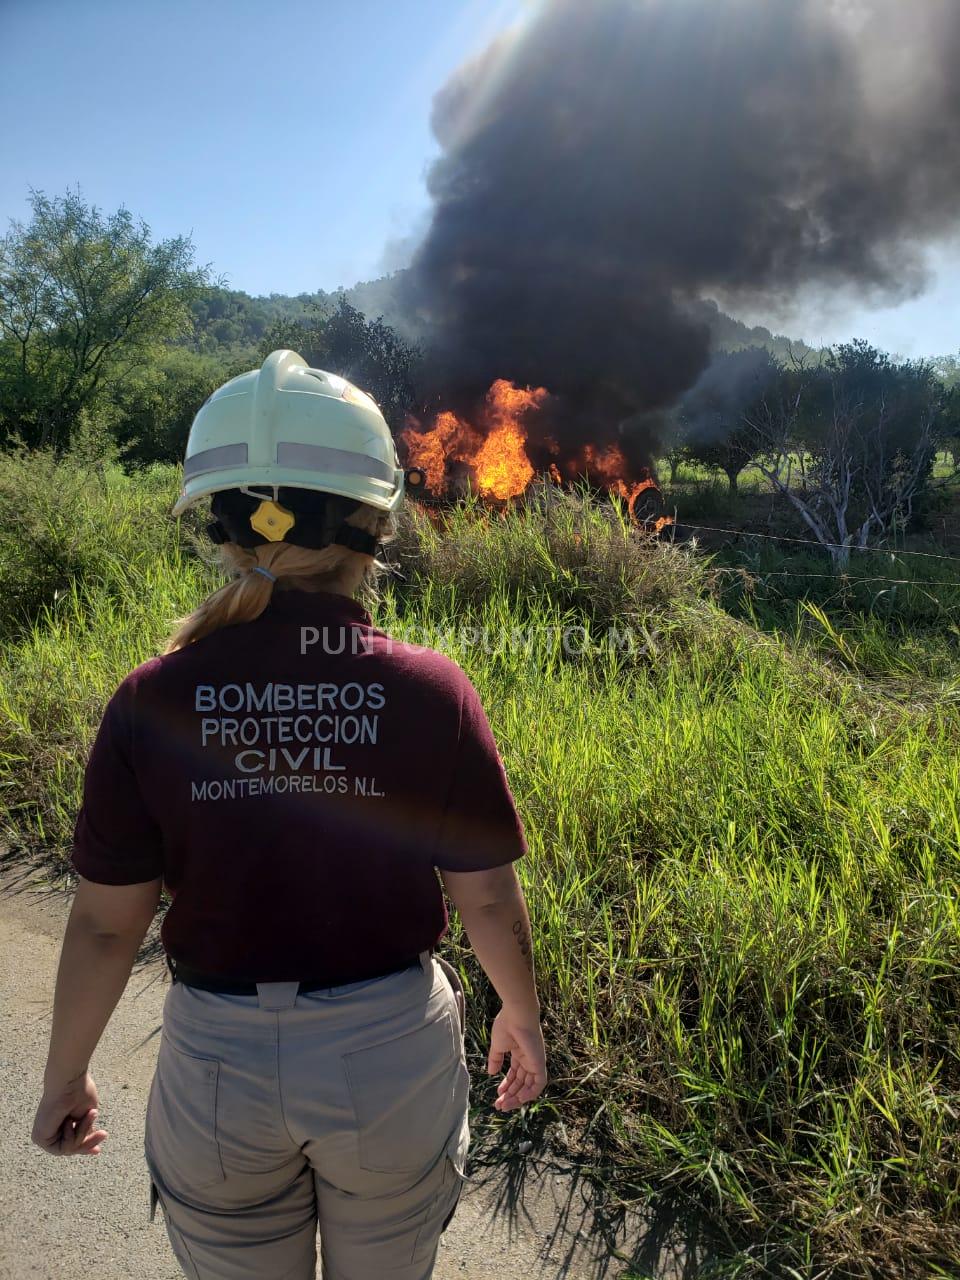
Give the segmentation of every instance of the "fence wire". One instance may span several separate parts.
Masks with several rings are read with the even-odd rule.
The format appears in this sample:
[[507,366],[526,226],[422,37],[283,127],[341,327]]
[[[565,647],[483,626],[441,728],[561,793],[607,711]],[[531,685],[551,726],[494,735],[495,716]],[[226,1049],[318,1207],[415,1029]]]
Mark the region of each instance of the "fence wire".
[[[772,570],[767,572],[758,572],[753,576],[761,580],[773,577],[783,577],[825,579],[831,580],[841,586],[851,583],[885,583],[895,585],[913,585],[920,588],[935,587],[949,587],[960,591],[960,580],[937,581],[909,578],[894,578],[882,576],[860,576],[843,573],[819,573],[813,572]],[[716,571],[740,576],[751,571],[733,567],[721,567]]]
[[[773,535],[738,529],[690,524],[677,518],[672,527],[698,531],[723,533],[748,538],[755,538],[813,546],[820,549],[831,548],[844,549],[845,544],[841,544],[785,535]],[[870,547],[863,547],[848,545],[847,550],[879,555],[900,556],[913,556],[960,563],[960,556],[949,555],[913,550]]]

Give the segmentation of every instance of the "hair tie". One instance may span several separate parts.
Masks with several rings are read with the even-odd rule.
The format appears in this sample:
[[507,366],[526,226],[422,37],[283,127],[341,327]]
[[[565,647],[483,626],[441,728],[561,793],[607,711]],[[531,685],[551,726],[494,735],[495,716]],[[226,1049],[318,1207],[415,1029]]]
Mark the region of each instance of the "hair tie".
[[268,579],[271,583],[275,583],[277,580],[276,575],[266,568],[258,565],[252,568],[251,572],[260,574]]

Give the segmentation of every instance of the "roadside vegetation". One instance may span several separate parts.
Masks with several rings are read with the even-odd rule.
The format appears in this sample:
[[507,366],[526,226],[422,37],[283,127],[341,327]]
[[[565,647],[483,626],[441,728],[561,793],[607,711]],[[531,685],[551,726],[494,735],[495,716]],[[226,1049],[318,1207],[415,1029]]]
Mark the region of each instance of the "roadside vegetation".
[[[492,1082],[476,1077],[475,1159],[548,1149],[580,1157],[612,1206],[637,1200],[710,1225],[715,1261],[699,1275],[893,1280],[960,1275],[960,375],[957,358],[903,363],[858,341],[819,353],[705,308],[713,361],[673,414],[654,468],[663,489],[644,494],[674,523],[651,537],[619,500],[539,482],[505,511],[472,502],[406,508],[373,613],[387,631],[449,652],[473,678],[491,718],[530,839],[519,869],[530,902],[552,1082],[544,1097],[515,1116],[491,1112]],[[0,816],[5,844],[64,877],[87,749],[109,694],[219,579],[197,515],[170,519],[189,422],[210,390],[284,344],[372,390],[395,430],[432,401],[421,351],[402,323],[391,278],[339,293],[253,299],[215,284],[183,237],[158,243],[124,209],[106,217],[73,192],[53,199],[34,192],[31,221],[0,238]],[[479,1065],[495,1000],[454,920],[444,948],[465,975],[471,1059]]]
[[[467,504],[439,516],[410,508],[394,545],[398,566],[372,607],[380,624],[400,635],[444,648],[467,669],[488,709],[529,834],[530,854],[519,866],[531,907],[552,1083],[543,1099],[515,1117],[494,1117],[486,1076],[475,1079],[477,1153],[497,1139],[508,1153],[524,1141],[584,1156],[617,1197],[663,1196],[710,1219],[722,1244],[715,1275],[881,1277],[955,1275],[960,1254],[960,720],[956,649],[960,586],[955,564],[938,564],[938,611],[902,596],[895,627],[865,599],[797,599],[768,579],[758,626],[758,592],[729,606],[729,557],[650,539],[632,528],[621,506],[543,487],[522,507],[499,515]],[[133,473],[79,454],[12,453],[0,457],[0,581],[6,601],[0,681],[0,794],[6,838],[56,869],[63,866],[79,796],[84,756],[106,698],[130,667],[157,651],[171,624],[217,579],[193,525],[168,518],[179,472],[165,465]],[[479,1063],[493,997],[454,921],[445,951],[463,970],[469,994],[471,1059]]]

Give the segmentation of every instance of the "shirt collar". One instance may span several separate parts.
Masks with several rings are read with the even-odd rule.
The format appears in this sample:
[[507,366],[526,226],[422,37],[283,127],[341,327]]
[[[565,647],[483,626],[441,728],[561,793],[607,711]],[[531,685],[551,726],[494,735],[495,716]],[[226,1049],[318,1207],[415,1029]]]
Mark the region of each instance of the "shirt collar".
[[341,594],[325,591],[308,591],[296,589],[275,588],[263,616],[318,621],[343,625],[350,624],[372,627],[371,615],[357,600]]

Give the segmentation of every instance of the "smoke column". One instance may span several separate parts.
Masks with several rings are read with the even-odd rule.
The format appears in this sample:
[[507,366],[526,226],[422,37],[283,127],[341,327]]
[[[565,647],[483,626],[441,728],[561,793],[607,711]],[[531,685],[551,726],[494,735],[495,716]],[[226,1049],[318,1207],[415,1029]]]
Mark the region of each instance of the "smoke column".
[[613,0],[546,0],[524,26],[507,33],[457,72],[435,97],[432,125],[443,152],[429,174],[433,218],[405,281],[403,303],[428,336],[434,384],[452,405],[480,395],[495,377],[549,387],[567,405],[560,424],[566,435],[596,438],[596,420],[667,407],[698,378],[709,358],[709,338],[697,302],[713,296],[727,306],[785,296],[801,287],[843,288],[879,302],[905,298],[923,289],[923,245],[954,231],[960,204],[960,2],[954,0]]

